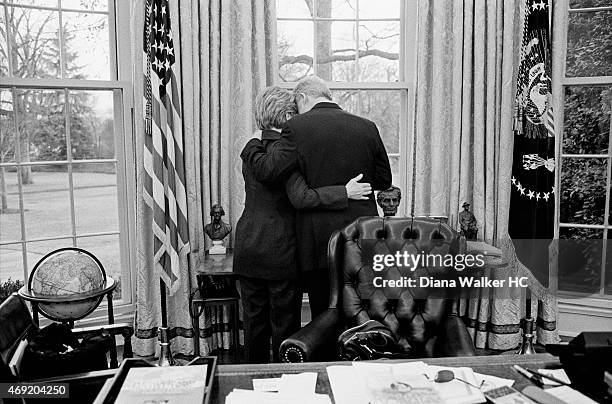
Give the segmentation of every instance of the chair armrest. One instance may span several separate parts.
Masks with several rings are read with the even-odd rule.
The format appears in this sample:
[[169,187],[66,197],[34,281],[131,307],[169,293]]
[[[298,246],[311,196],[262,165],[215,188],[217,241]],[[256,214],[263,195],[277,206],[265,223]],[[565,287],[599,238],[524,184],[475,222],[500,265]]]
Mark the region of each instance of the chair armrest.
[[441,324],[441,330],[434,349],[437,357],[444,357],[475,356],[476,354],[473,341],[467,330],[465,324],[461,318],[455,314],[451,314],[447,318],[445,322]]
[[326,353],[332,352],[335,347],[340,323],[340,315],[338,309],[333,308],[324,312],[283,342],[279,349],[279,356],[283,362],[305,362],[323,358]]
[[84,338],[101,334],[106,333],[113,336],[118,335],[122,335],[124,340],[124,345],[123,358],[129,358],[133,357],[131,342],[131,337],[133,336],[134,332],[133,326],[126,323],[118,323],[114,324],[110,324],[106,325],[77,328],[72,329],[72,333],[78,338]]

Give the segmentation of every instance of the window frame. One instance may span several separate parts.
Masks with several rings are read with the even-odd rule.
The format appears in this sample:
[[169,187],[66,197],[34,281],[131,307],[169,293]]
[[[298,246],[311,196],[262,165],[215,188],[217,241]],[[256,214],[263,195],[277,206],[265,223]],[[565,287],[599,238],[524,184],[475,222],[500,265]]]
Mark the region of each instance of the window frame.
[[[400,0],[400,14],[399,18],[400,30],[400,57],[399,61],[400,81],[392,82],[326,81],[331,91],[356,90],[392,90],[401,91],[401,104],[398,137],[398,153],[387,153],[390,158],[398,158],[399,178],[393,180],[393,184],[401,188],[402,192],[402,197],[398,211],[400,215],[413,215],[413,189],[414,167],[409,162],[409,157],[413,154],[415,135],[414,119],[417,70],[418,16],[419,9],[417,1],[413,0],[408,1]],[[314,16],[310,18],[276,17],[276,21],[313,21],[313,61],[312,74],[316,74],[318,68],[316,52],[317,26],[317,21],[342,21],[355,22],[357,26],[356,39],[356,44],[359,44],[359,21],[371,22],[398,21],[398,17],[380,18],[361,18],[358,12],[355,18],[327,18]],[[283,88],[292,89],[296,86],[296,82],[281,81],[277,74],[275,78],[275,84]],[[356,53],[355,64],[356,73],[359,73],[359,57]],[[355,0],[356,9],[359,10],[359,0]],[[313,10],[316,10],[316,0],[313,0]]]
[[[560,0],[552,2],[553,10],[553,61],[553,109],[556,131],[555,157],[557,164],[555,175],[555,184],[557,191],[555,197],[554,237],[558,241],[561,228],[579,228],[603,230],[602,242],[605,247],[609,236],[612,231],[612,226],[609,222],[612,193],[612,125],[610,126],[608,142],[608,154],[583,154],[563,153],[565,93],[566,87],[585,86],[612,86],[612,76],[572,77],[567,77],[567,56],[569,21],[569,13],[585,13],[601,11],[612,11],[612,6],[570,9],[570,0]],[[602,225],[577,224],[561,222],[560,213],[562,191],[561,186],[561,177],[563,158],[581,158],[588,159],[595,158],[607,160],[606,196],[604,215],[604,221]],[[601,312],[609,312],[604,317],[612,317],[612,294],[605,294],[605,268],[607,248],[603,247],[601,274],[599,290],[597,294],[558,290],[558,273],[551,273],[551,286],[558,291],[560,310],[572,314],[584,314],[585,310],[595,316],[602,316]]]
[[[26,253],[27,243],[38,241],[48,241],[62,239],[71,239],[74,247],[78,238],[111,235],[119,237],[122,279],[122,297],[114,301],[116,316],[120,317],[133,312],[135,305],[135,293],[136,267],[134,249],[136,245],[135,238],[135,165],[133,121],[133,95],[131,42],[116,39],[130,37],[130,3],[118,0],[108,0],[108,9],[104,11],[96,11],[62,8],[61,0],[57,1],[57,7],[18,4],[0,0],[0,10],[7,19],[8,7],[55,11],[61,10],[59,26],[61,27],[61,16],[63,12],[77,12],[93,14],[108,14],[110,76],[108,80],[64,78],[65,68],[63,35],[59,35],[61,78],[24,78],[12,77],[12,62],[9,57],[9,77],[3,77],[0,88],[10,91],[14,101],[17,90],[63,90],[66,104],[64,121],[67,144],[67,160],[49,161],[12,162],[2,163],[3,167],[16,167],[42,165],[68,166],[71,226],[70,234],[57,236],[28,239],[25,233],[24,211],[21,180],[18,174],[19,203],[21,230],[20,240],[1,241],[0,245],[20,245],[22,250],[24,280],[27,284],[30,271],[35,263],[28,262]],[[111,159],[92,159],[80,160],[72,159],[70,145],[70,124],[69,91],[105,90],[113,92],[115,145],[115,156]],[[72,165],[81,163],[90,164],[99,162],[116,164],[117,195],[119,230],[107,232],[78,233],[75,226],[74,189],[72,179]],[[106,300],[84,322],[96,321],[100,317],[106,317]],[[20,118],[14,112],[13,117],[16,128]]]

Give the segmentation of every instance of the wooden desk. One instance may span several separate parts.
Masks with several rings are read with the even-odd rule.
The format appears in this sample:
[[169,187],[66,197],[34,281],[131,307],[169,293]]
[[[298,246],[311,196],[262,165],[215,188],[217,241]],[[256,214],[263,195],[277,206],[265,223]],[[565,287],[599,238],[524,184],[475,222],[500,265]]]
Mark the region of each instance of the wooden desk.
[[[235,388],[253,390],[252,379],[278,377],[285,373],[317,372],[318,376],[316,388],[316,393],[328,394],[333,399],[326,368],[331,365],[344,365],[351,366],[351,362],[314,362],[316,363],[276,364],[263,364],[219,365],[216,379],[211,403],[225,403],[225,397]],[[532,383],[512,369],[512,365],[517,364],[530,369],[549,368],[559,367],[560,363],[557,358],[548,353],[531,355],[506,355],[446,358],[429,358],[421,360],[431,365],[472,367],[475,372],[516,380],[514,387],[519,390]],[[395,361],[384,361],[388,363],[399,362],[406,362],[410,360],[399,360]]]

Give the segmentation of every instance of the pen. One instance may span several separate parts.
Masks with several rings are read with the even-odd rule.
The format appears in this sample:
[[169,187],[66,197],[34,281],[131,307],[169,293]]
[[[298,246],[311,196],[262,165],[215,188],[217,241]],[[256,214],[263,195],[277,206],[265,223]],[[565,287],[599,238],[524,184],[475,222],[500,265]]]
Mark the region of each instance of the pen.
[[558,379],[558,378],[553,377],[537,371],[531,370],[527,370],[530,372],[535,375],[537,375],[543,378],[545,378],[554,382],[558,384],[567,386],[571,386],[571,384]]
[[530,380],[533,383],[539,387],[543,387],[544,383],[542,379],[542,376],[535,374],[534,374],[518,365],[513,365],[513,368],[519,373]]

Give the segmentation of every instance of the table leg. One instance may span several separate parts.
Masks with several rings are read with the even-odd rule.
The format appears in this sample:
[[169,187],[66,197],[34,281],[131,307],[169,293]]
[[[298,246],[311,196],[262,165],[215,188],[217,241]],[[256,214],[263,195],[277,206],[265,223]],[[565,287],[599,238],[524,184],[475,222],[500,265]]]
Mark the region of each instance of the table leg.
[[234,363],[238,363],[240,355],[239,354],[240,347],[239,342],[239,307],[238,302],[234,301],[232,305],[233,309],[232,318],[233,316],[233,334],[234,356]]
[[[197,357],[201,356],[200,355],[200,351],[199,320],[199,316],[192,318],[192,327],[194,331],[194,355]],[[192,313],[198,313],[197,309],[198,303],[196,302],[192,302]]]

